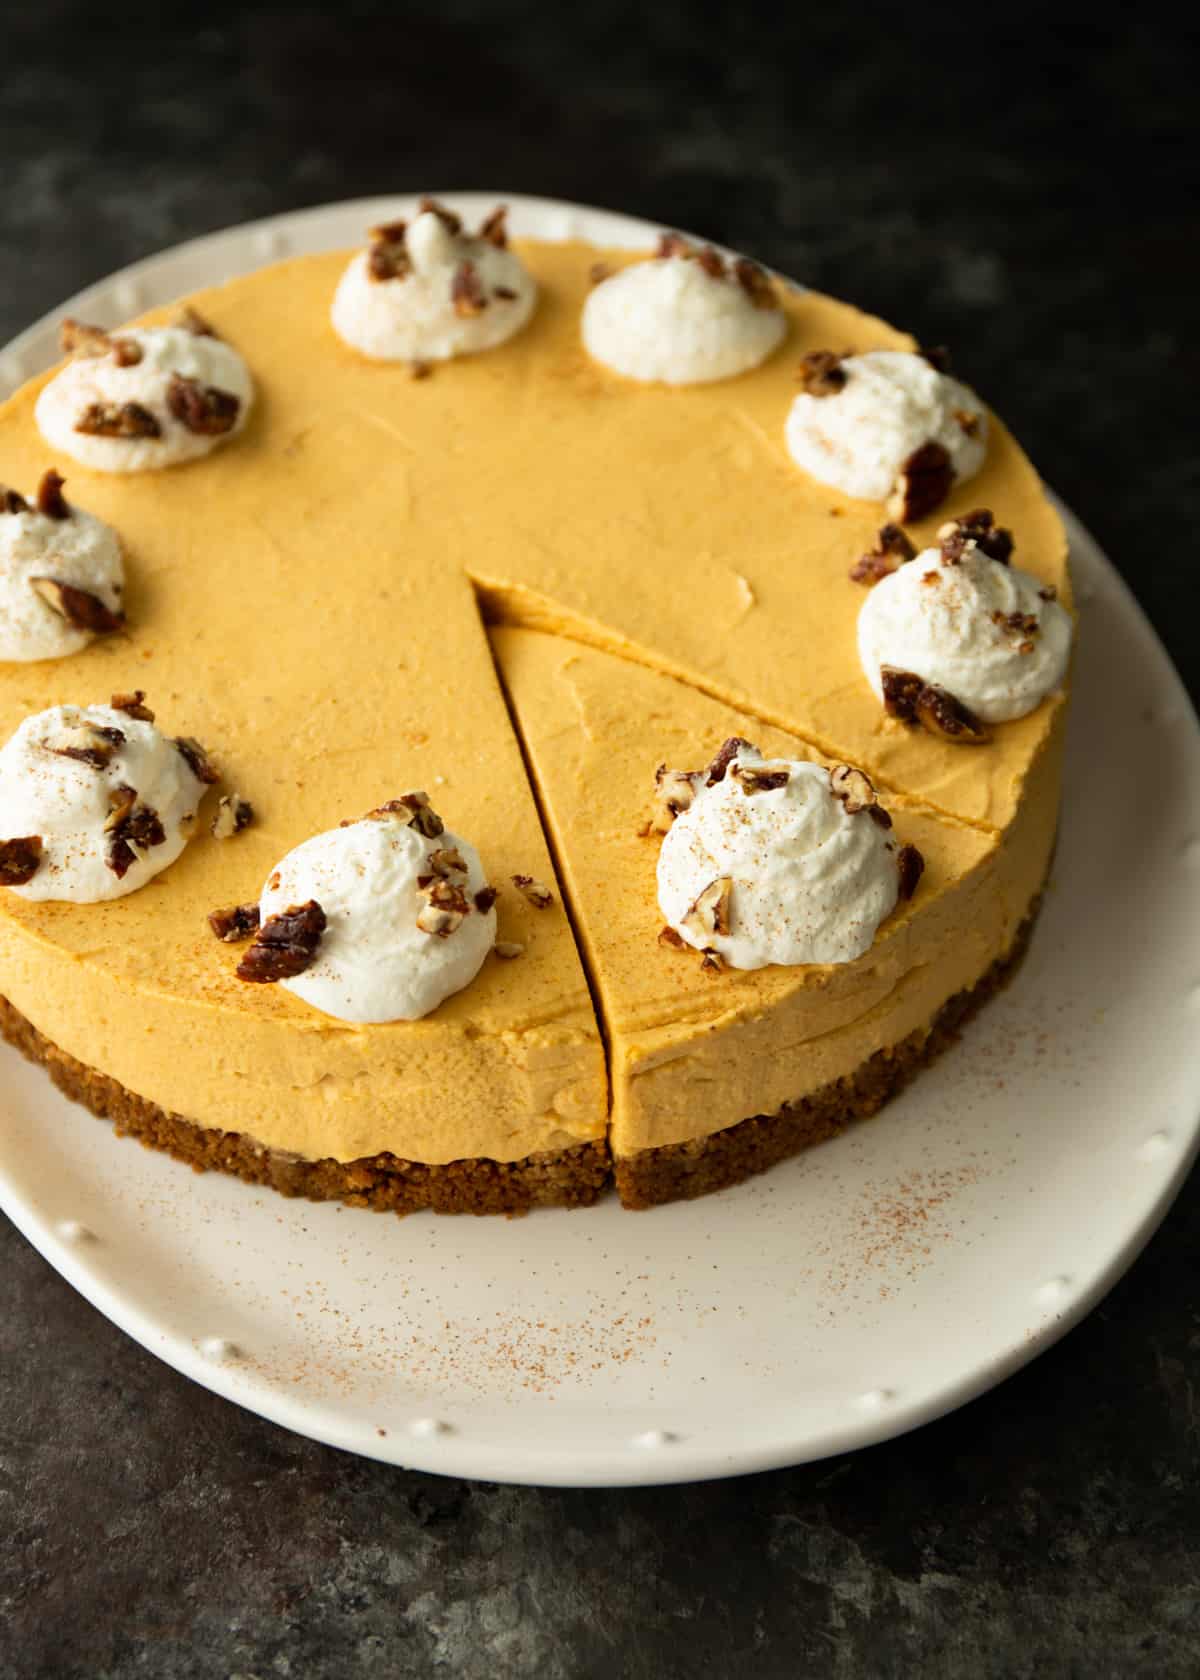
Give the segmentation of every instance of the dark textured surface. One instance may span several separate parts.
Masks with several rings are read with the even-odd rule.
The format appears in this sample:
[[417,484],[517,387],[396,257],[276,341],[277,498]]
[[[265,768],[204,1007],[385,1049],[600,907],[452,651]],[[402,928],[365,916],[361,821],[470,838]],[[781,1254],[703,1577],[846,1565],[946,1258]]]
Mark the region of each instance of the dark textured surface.
[[[162,8],[27,7],[6,18],[0,134],[5,179],[0,339],[88,280],[183,237],[278,209],[378,191],[493,184],[605,203],[697,228],[956,348],[960,367],[988,395],[1125,572],[1194,688],[1199,670],[1192,516],[1200,512],[1193,392],[1198,372],[1196,58],[1182,34],[1127,15],[1118,33],[1054,34],[1052,8],[991,9],[986,36],[926,9],[746,9],[700,24],[675,7],[544,8],[523,0],[484,9],[444,0],[436,16],[274,9],[164,24]],[[494,1488],[393,1471],[292,1438],[185,1382],[100,1319],[7,1225],[0,1233],[0,1676],[159,1677],[426,1675],[563,1677],[757,1675],[1192,1677],[1200,1668],[1200,1419],[1197,1414],[1200,1199],[1193,1184],[1134,1271],[1069,1339],[985,1399],[906,1440],[812,1467],[697,1488],[591,1493]]]

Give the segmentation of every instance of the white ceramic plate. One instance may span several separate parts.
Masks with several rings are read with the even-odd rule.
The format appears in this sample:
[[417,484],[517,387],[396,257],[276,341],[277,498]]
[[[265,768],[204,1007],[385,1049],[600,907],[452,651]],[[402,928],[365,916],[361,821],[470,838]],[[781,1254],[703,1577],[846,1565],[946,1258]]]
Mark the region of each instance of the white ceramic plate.
[[[540,1212],[520,1221],[389,1217],[286,1200],[141,1150],[57,1095],[44,1074],[1,1046],[0,1204],[40,1252],[101,1311],[159,1357],[220,1394],[287,1427],[345,1449],[425,1470],[496,1480],[577,1486],[684,1481],[791,1464],[875,1442],[921,1424],[987,1389],[1060,1337],[1113,1285],[1163,1217],[1196,1151],[1200,1079],[1200,735],[1182,684],[1129,593],[1077,521],[1068,519],[1083,616],[1062,834],[1053,882],[1026,966],[954,1049],[879,1118],[748,1185],[704,1201],[632,1216],[610,1201],[588,1213]],[[211,236],[139,264],[83,292],[0,353],[0,378],[9,388],[53,359],[56,320],[65,311],[107,323],[285,255],[359,242],[367,224],[405,213],[404,201],[381,199],[298,213]],[[654,229],[609,212],[513,199],[516,231],[638,244]],[[490,195],[446,195],[470,216],[492,207]]]

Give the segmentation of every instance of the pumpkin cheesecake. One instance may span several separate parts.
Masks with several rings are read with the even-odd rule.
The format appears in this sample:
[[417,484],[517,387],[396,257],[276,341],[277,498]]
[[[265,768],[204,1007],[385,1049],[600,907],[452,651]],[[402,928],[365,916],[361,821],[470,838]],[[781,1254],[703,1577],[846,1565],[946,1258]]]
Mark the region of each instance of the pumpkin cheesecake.
[[[267,268],[91,341],[74,326],[70,362],[23,387],[0,411],[0,606],[0,1027],[73,1094],[153,1146],[282,1190],[388,1208],[483,1212],[590,1203],[614,1177],[635,1207],[727,1185],[878,1107],[1013,962],[1044,881],[1057,820],[1070,591],[1063,531],[1032,467],[999,421],[883,322],[677,242],[652,255],[506,239],[502,218],[471,236],[438,205],[374,234],[366,251],[307,257]],[[668,912],[671,847],[660,767],[677,776],[679,830],[738,816],[786,848],[811,818],[852,863],[804,879],[837,882],[831,944],[762,945],[736,961],[755,885],[730,875],[722,906]],[[826,461],[860,490],[855,441],[868,435],[874,465],[902,449],[885,501],[828,483]],[[134,749],[176,800],[164,827]],[[1003,701],[1036,666],[1034,688],[1006,714]],[[997,558],[1001,524],[1017,551]]]

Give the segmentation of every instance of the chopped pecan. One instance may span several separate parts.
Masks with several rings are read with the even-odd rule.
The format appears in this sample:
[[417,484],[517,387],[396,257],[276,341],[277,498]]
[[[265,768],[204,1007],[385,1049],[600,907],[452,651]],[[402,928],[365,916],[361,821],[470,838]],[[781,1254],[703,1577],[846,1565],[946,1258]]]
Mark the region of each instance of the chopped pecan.
[[368,278],[378,282],[406,278],[411,271],[411,263],[406,246],[407,222],[400,220],[374,227],[369,232],[369,247],[367,257]]
[[376,808],[367,813],[367,819],[384,820],[398,820],[407,826],[414,827],[424,838],[437,839],[444,831],[444,822],[431,807],[428,794],[418,790],[407,793]]
[[97,634],[111,633],[123,628],[125,621],[124,614],[110,610],[99,597],[56,578],[41,575],[29,577],[30,586],[49,608],[74,628]]
[[23,885],[33,878],[41,864],[43,853],[43,841],[41,836],[34,835],[0,840],[0,886],[13,887]]
[[173,742],[195,777],[206,785],[213,785],[220,780],[220,773],[212,763],[205,749],[194,737],[177,737]]
[[844,356],[851,352],[840,354],[827,350],[817,350],[807,353],[801,360],[797,376],[803,390],[809,395],[820,398],[830,396],[839,392],[845,387],[848,377],[843,364]]
[[294,906],[268,917],[236,969],[237,978],[252,983],[271,983],[298,975],[311,965],[326,927],[325,913],[317,900],[311,899],[302,905]]
[[693,250],[690,244],[679,232],[664,231],[660,233],[655,255],[660,259],[689,256]]
[[734,263],[734,278],[755,308],[766,309],[778,307],[774,288],[766,271],[759,264],[745,257],[738,257]]
[[862,555],[851,569],[848,575],[852,581],[872,585],[899,569],[900,565],[915,558],[917,550],[900,525],[889,522],[880,527],[872,550]]
[[255,820],[252,804],[235,793],[221,796],[211,823],[211,831],[214,838],[221,840],[230,838],[246,829]]
[[462,221],[459,216],[431,197],[423,196],[419,202],[418,214],[428,213],[436,215],[448,233],[455,237],[462,231]]
[[686,942],[678,932],[671,925],[666,925],[659,931],[658,942],[663,945],[676,950],[684,950],[688,948]]
[[706,786],[714,786],[723,780],[731,762],[743,751],[748,751],[753,754],[757,751],[751,743],[742,738],[731,737],[724,742],[707,768]]
[[158,814],[152,807],[140,803],[136,789],[121,784],[109,792],[110,812],[104,826],[108,838],[105,855],[106,866],[121,880],[141,853],[165,842],[166,834]]
[[455,874],[467,875],[468,867],[458,848],[436,848],[429,854],[428,862],[432,877],[446,879]]
[[874,786],[863,770],[844,764],[838,764],[830,773],[830,785],[833,795],[842,802],[847,814],[853,815],[875,806],[877,802]]
[[944,523],[938,529],[937,538],[944,557],[953,564],[960,561],[968,546],[972,544],[989,557],[1003,564],[1009,564],[1015,546],[1011,531],[1006,528],[995,526],[992,512],[985,508],[978,508]]
[[998,609],[992,613],[992,621],[1002,628],[1019,635],[1024,636],[1036,634],[1040,628],[1040,622],[1036,614],[1024,614],[1018,611],[1006,613]]
[[517,299],[518,295],[517,291],[507,286],[495,286],[492,290],[492,296],[496,299],[503,301],[513,301]]
[[976,437],[980,431],[981,418],[978,413],[971,413],[957,408],[953,413],[953,417],[966,437],[972,438]]
[[739,763],[735,765],[731,773],[746,795],[750,796],[769,791],[774,791],[787,785],[790,778],[790,772],[786,770],[766,770],[753,765],[743,765]]
[[166,400],[168,410],[187,430],[197,435],[216,436],[228,433],[235,427],[241,407],[241,399],[234,394],[213,386],[204,386],[197,380],[174,373],[168,385]]
[[124,439],[161,437],[161,426],[155,415],[143,405],[137,402],[113,403],[94,402],[88,405],[75,423],[74,430],[83,434]]
[[524,954],[525,947],[523,943],[514,941],[498,941],[493,945],[493,950],[496,957],[502,960],[512,960]]
[[733,883],[731,877],[721,877],[710,883],[698,896],[682,920],[683,927],[700,938],[716,935],[727,935],[730,930],[730,917]]
[[253,902],[214,911],[208,915],[207,920],[212,931],[219,940],[228,943],[236,943],[250,937],[260,927],[260,912],[258,904]]
[[124,713],[133,718],[150,723],[154,723],[155,713],[145,705],[145,692],[139,689],[131,692],[119,692],[112,695],[110,701],[111,708]]
[[414,380],[423,380],[431,377],[433,370],[432,363],[419,357],[410,362],[409,367],[410,377]]
[[476,910],[483,914],[488,913],[492,908],[498,896],[498,889],[492,886],[487,885],[476,892],[473,896],[473,900]]
[[475,263],[469,259],[463,259],[455,269],[451,284],[451,298],[456,314],[462,317],[473,317],[483,312],[488,303]]
[[490,243],[498,249],[505,249],[508,243],[507,226],[508,206],[500,205],[485,218],[478,231],[478,237]]
[[935,569],[924,572],[921,577],[921,583],[925,586],[940,586],[942,574]]
[[897,854],[897,864],[899,876],[899,891],[901,899],[908,900],[913,896],[924,869],[924,857],[916,846],[910,843],[902,846]]
[[991,739],[990,731],[963,703],[942,687],[926,682],[915,674],[884,665],[881,672],[885,709],[903,722],[921,725],[929,733],[956,744],[981,744]]
[[126,367],[136,365],[143,359],[143,350],[135,340],[111,334],[104,329],[66,317],[60,327],[60,345],[64,353],[84,357],[100,357],[111,353],[118,366]]
[[173,324],[178,328],[197,336],[216,338],[218,336],[211,324],[189,304],[185,304],[176,313]]
[[657,832],[666,834],[676,817],[689,808],[695,797],[698,774],[669,769],[664,763],[656,769],[655,780],[654,811],[651,827]]
[[952,370],[952,361],[949,349],[945,346],[936,346],[932,347],[923,347],[918,350],[918,354],[931,366],[937,371],[944,374],[950,374]]
[[949,453],[941,444],[931,441],[922,445],[905,460],[897,477],[894,489],[886,505],[888,514],[893,521],[904,523],[922,518],[943,502],[954,483],[954,472]]
[[1051,583],[1040,588],[1038,592],[1039,598],[1045,602],[1053,602],[1057,600],[1057,588]]
[[529,903],[536,909],[543,910],[552,907],[554,900],[551,890],[542,883],[529,875],[515,873],[512,877],[513,883]]
[[715,279],[725,279],[727,270],[724,256],[711,244],[705,246],[695,253],[695,259],[702,270]]
[[70,517],[72,511],[62,494],[62,488],[65,481],[59,473],[52,468],[45,471],[39,482],[36,498],[36,507],[38,512],[47,517],[57,520],[63,520]]
[[454,883],[439,878],[432,881],[425,890],[426,902],[417,915],[416,924],[421,931],[442,938],[449,937],[461,924],[471,907],[462,888]]
[[29,511],[29,505],[25,497],[15,490],[4,486],[0,486],[0,514],[17,514]]
[[117,748],[124,744],[126,737],[122,731],[114,727],[99,725],[86,721],[76,724],[67,725],[60,744],[40,743],[44,750],[83,763],[96,770],[105,769],[111,761]]
[[700,968],[701,972],[711,977],[716,976],[724,972],[725,964],[721,956],[717,951],[709,949],[703,952]]

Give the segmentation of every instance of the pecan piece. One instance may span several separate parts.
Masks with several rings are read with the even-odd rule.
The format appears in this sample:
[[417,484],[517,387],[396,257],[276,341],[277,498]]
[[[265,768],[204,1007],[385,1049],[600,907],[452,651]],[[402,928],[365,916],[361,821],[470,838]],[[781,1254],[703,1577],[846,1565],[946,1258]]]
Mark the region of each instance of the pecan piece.
[[1009,564],[1015,546],[1011,531],[1006,528],[995,526],[991,509],[979,508],[944,523],[938,528],[937,537],[943,556],[951,563],[959,562],[968,546],[972,544],[989,557],[1003,564]]
[[428,862],[432,877],[447,879],[454,874],[467,875],[468,866],[458,849],[441,847],[433,850],[429,855]]
[[252,902],[210,912],[206,919],[214,935],[220,940],[227,943],[236,943],[248,938],[258,930],[260,925],[260,911],[257,902]]
[[702,270],[714,279],[724,279],[727,275],[725,260],[719,251],[711,244],[705,246],[695,253],[695,259]]
[[949,454],[941,444],[931,441],[919,447],[903,462],[892,493],[885,507],[892,521],[903,523],[922,518],[943,502],[954,483],[954,473]]
[[99,597],[56,578],[44,576],[30,576],[30,586],[49,608],[74,628],[97,634],[112,633],[122,628],[125,622],[124,614],[110,610]]
[[797,376],[803,390],[811,396],[822,398],[838,393],[846,386],[848,376],[843,365],[844,357],[851,352],[840,354],[827,350],[818,350],[807,353],[801,360]]
[[161,436],[161,426],[155,415],[143,405],[137,402],[113,403],[94,402],[88,405],[75,423],[74,430],[83,434],[123,439],[142,438],[156,438]]
[[406,249],[406,222],[401,220],[371,228],[368,237],[370,241],[367,258],[368,279],[379,282],[406,278],[411,271],[411,262]]
[[292,906],[267,918],[235,971],[238,978],[251,983],[272,983],[299,975],[311,965],[326,927],[326,916],[318,901],[311,899],[302,905]]
[[665,925],[658,934],[658,943],[675,950],[686,950],[688,947],[681,935],[670,925]]
[[506,286],[495,286],[492,290],[492,296],[496,299],[502,301],[513,301],[517,299],[518,295],[518,291]]
[[885,709],[903,722],[919,724],[929,733],[956,744],[983,744],[991,739],[990,731],[961,701],[939,685],[928,683],[914,674],[883,665],[881,672]]
[[842,802],[847,814],[853,815],[877,805],[876,792],[870,780],[862,770],[845,764],[838,764],[830,773],[830,785],[833,795]]
[[465,258],[455,269],[451,284],[451,298],[456,313],[461,317],[471,317],[479,315],[487,307],[488,301],[483,289],[475,263]]
[[1037,634],[1040,629],[1040,622],[1036,614],[1024,614],[1018,611],[1006,613],[998,609],[992,613],[992,621],[1002,628],[1022,637]]
[[0,886],[13,887],[23,885],[33,878],[41,864],[43,853],[43,839],[36,835],[0,840]]
[[133,718],[150,723],[154,723],[155,713],[145,705],[145,691],[136,690],[129,692],[119,692],[112,695],[110,701],[111,708],[122,712]]
[[978,435],[981,423],[981,416],[977,413],[971,413],[957,408],[953,413],[953,417],[966,437],[973,438]]
[[120,785],[109,792],[110,811],[103,827],[108,837],[105,856],[105,864],[119,879],[123,878],[141,853],[165,842],[166,834],[157,812],[151,807],[140,803],[137,791],[126,785]]
[[750,796],[784,787],[789,783],[790,773],[786,770],[766,770],[753,765],[744,765],[740,764],[735,765],[731,773],[746,795]]
[[701,972],[711,977],[719,975],[725,970],[725,962],[716,950],[704,950],[700,966]]
[[1047,603],[1057,601],[1057,587],[1051,583],[1040,588],[1038,592],[1040,599]]
[[40,743],[45,751],[83,763],[96,770],[105,769],[111,761],[118,746],[124,744],[126,737],[120,729],[84,722],[76,725],[68,725],[61,744]]
[[849,572],[850,580],[870,586],[898,569],[903,564],[915,558],[917,549],[899,525],[889,522],[880,527],[872,550],[862,555]]
[[489,885],[478,890],[473,896],[473,900],[476,910],[483,914],[487,914],[492,908],[498,896],[498,889]]
[[723,877],[715,880],[703,889],[682,919],[682,926],[690,932],[701,938],[713,935],[727,935],[730,931],[730,916],[733,882],[730,877]]
[[209,322],[189,304],[185,304],[176,313],[173,323],[176,327],[197,336],[217,338],[218,334]]
[[724,742],[707,768],[706,786],[714,786],[723,780],[731,762],[743,751],[756,752],[752,744],[743,738],[731,737]]
[[137,341],[109,333],[104,329],[66,317],[60,325],[60,346],[65,353],[76,356],[96,358],[111,353],[118,366],[125,367],[137,365],[143,358],[143,350]]
[[655,253],[656,258],[665,259],[690,256],[692,249],[689,242],[678,232],[664,231],[660,233]]
[[194,737],[179,737],[174,739],[174,744],[196,778],[206,785],[213,785],[220,780],[220,772],[212,763],[205,749]]
[[409,368],[410,377],[415,381],[428,379],[433,374],[433,365],[429,361],[419,358],[410,361]]
[[512,879],[513,883],[529,903],[536,909],[543,910],[553,906],[554,899],[551,890],[538,880],[526,874],[513,874]]
[[228,839],[245,830],[255,820],[252,804],[235,793],[220,797],[211,825],[211,834],[218,840]]
[[937,371],[944,374],[950,374],[952,370],[952,359],[949,349],[945,346],[935,346],[933,347],[921,347],[917,353],[931,366]]
[[470,911],[471,907],[462,888],[454,883],[439,878],[432,881],[425,890],[426,902],[416,917],[416,925],[422,932],[445,939],[455,932]]
[[916,846],[910,843],[902,846],[897,854],[897,864],[899,876],[899,891],[901,899],[908,900],[913,896],[925,867],[923,855]]
[[54,520],[63,520],[71,516],[71,509],[62,494],[64,479],[52,468],[44,472],[39,482],[36,498],[36,509],[41,514]]
[[29,511],[29,505],[26,499],[16,490],[0,485],[0,514],[17,514]]
[[167,411],[189,431],[196,435],[215,436],[227,434],[235,427],[241,407],[241,399],[234,394],[213,386],[204,386],[194,379],[174,373],[169,383],[166,396]]
[[456,237],[462,230],[462,221],[460,217],[432,197],[424,196],[419,201],[418,214],[428,213],[436,215],[448,233]]
[[775,290],[765,269],[747,257],[738,257],[733,266],[734,278],[755,308],[764,309],[776,308],[777,304]]
[[428,794],[418,790],[407,793],[376,808],[367,813],[367,819],[383,820],[396,819],[408,826],[414,827],[424,838],[437,839],[444,831],[444,822],[431,807]]
[[478,231],[478,237],[499,249],[505,249],[508,243],[507,228],[508,206],[500,205],[487,216],[481,224]]
[[655,781],[654,810],[652,827],[656,832],[667,833],[676,817],[689,808],[695,797],[698,774],[669,769],[664,763],[656,769]]

